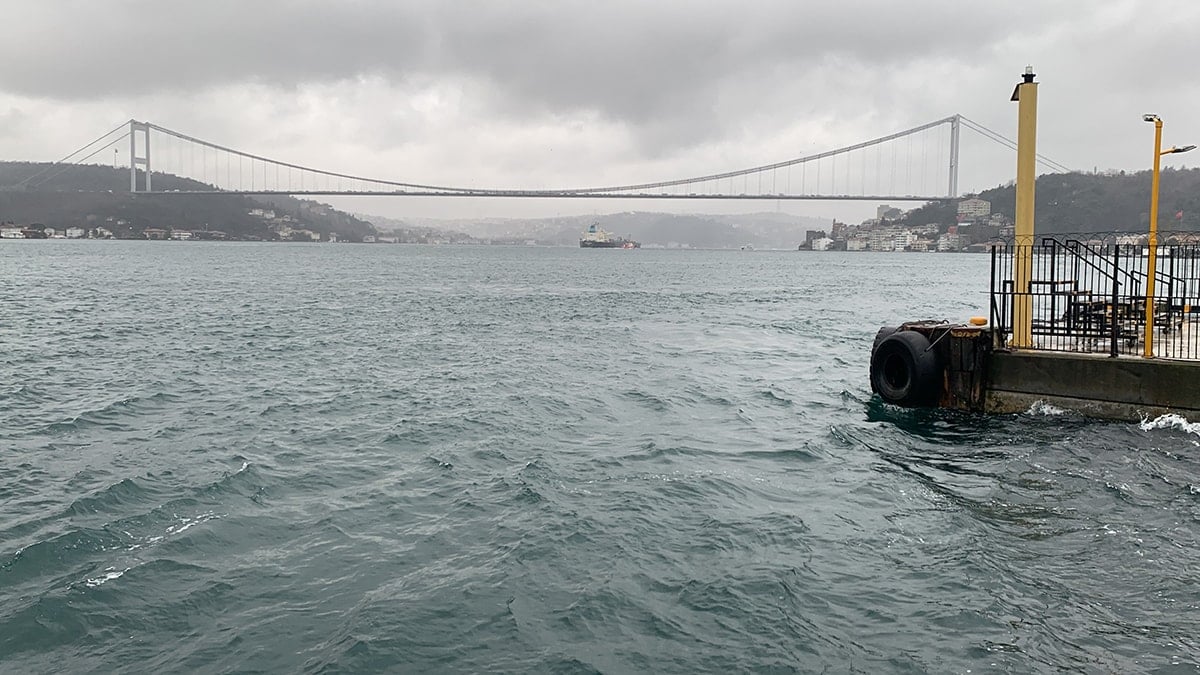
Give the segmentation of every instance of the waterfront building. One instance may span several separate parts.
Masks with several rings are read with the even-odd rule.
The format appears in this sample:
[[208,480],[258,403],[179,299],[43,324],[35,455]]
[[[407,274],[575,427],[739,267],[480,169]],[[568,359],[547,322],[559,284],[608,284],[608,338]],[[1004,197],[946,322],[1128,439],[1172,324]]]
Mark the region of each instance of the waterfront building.
[[882,220],[887,219],[894,220],[900,217],[903,213],[901,209],[884,204],[878,206],[876,220]]
[[957,206],[957,215],[960,222],[965,221],[969,221],[989,216],[991,212],[991,202],[975,197],[960,200]]
[[957,232],[948,232],[938,237],[937,247],[937,251],[942,252],[955,252],[961,250],[961,241]]

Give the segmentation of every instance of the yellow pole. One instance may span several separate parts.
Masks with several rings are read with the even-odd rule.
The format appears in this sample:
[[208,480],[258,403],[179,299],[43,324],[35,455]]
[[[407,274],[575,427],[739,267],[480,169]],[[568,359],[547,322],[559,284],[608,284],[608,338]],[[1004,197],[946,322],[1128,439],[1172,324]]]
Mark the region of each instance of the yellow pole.
[[1154,357],[1153,346],[1154,308],[1157,244],[1157,229],[1161,149],[1162,119],[1154,117],[1155,139],[1152,177],[1151,200],[1149,219],[1149,233],[1148,240],[1149,250],[1145,307],[1144,358],[1150,358]]
[[1015,221],[1015,243],[1013,317],[1013,334],[1010,345],[1017,348],[1033,347],[1032,330],[1033,299],[1031,294],[1032,266],[1032,253],[1034,238],[1036,162],[1037,88],[1032,67],[1027,67],[1021,83],[1017,85],[1012,98],[1019,103]]

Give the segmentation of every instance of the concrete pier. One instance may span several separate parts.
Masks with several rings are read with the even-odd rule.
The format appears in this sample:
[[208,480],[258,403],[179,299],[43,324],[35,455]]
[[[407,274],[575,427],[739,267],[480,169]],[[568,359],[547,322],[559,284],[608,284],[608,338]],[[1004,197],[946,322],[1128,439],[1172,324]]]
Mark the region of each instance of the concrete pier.
[[[1027,67],[1010,100],[1019,102],[1015,242],[992,245],[990,317],[975,317],[968,326],[935,321],[918,321],[880,330],[872,347],[870,371],[871,389],[888,403],[910,407],[933,406],[978,412],[1022,413],[1038,401],[1091,416],[1131,420],[1171,413],[1200,420],[1200,343],[1194,329],[1194,307],[1200,305],[1200,245],[1177,241],[1161,248],[1155,237],[1160,120],[1150,114],[1145,121],[1156,121],[1155,162],[1147,256],[1143,260],[1140,243],[1100,238],[1058,240],[1049,236],[1035,242],[1034,228],[1037,88],[1032,67]],[[1155,264],[1161,252],[1168,263],[1163,269]]]
[[1124,356],[1114,358],[1102,355],[1028,351],[993,351],[988,361],[983,409],[988,412],[1009,413],[1025,411],[1039,401],[1094,417],[1131,420],[1174,413],[1193,419],[1200,419],[1200,362],[1164,360]]
[[[929,405],[972,412],[1021,413],[1040,402],[1088,416],[1133,421],[1169,413],[1200,420],[1200,360],[1147,359],[1139,356],[1110,356],[1106,354],[1013,349],[991,328],[924,321],[881,330],[871,353],[871,389],[889,403],[904,406]],[[917,334],[900,339],[902,333]]]

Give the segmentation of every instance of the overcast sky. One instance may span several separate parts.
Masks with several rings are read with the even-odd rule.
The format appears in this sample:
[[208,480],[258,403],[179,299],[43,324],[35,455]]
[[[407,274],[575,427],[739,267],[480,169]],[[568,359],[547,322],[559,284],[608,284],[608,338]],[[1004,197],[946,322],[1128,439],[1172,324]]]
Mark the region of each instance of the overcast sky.
[[[1007,100],[1025,65],[1034,65],[1039,80],[1039,152],[1071,167],[1139,170],[1150,166],[1154,131],[1140,116],[1153,111],[1165,119],[1164,144],[1200,143],[1200,78],[1196,74],[1200,4],[1194,0],[986,2],[947,0],[808,2],[599,1],[451,2],[224,0],[177,2],[126,0],[0,0],[6,28],[0,53],[0,159],[54,160],[132,117],[249,152],[321,168],[395,180],[458,185],[547,188],[678,178],[774,162],[862,141],[959,113],[1015,139],[1017,105]],[[388,197],[332,203],[390,216],[545,215],[625,210],[752,211],[777,208],[774,203],[409,200]],[[990,187],[1013,178],[1015,158],[964,134],[962,191]],[[874,204],[781,204],[782,210],[856,220],[874,211]],[[1175,166],[1200,164],[1200,151],[1169,160]]]

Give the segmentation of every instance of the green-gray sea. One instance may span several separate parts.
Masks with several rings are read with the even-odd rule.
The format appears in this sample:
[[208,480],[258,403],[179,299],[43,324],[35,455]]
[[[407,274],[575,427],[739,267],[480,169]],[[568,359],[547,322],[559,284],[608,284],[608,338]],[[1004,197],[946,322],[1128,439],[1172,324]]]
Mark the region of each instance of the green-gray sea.
[[4,241],[0,251],[0,671],[15,673],[435,672],[468,673],[931,672],[1195,672],[1200,662],[1200,424],[1171,417],[1136,423],[1093,421],[1043,405],[1010,417],[892,409],[872,399],[866,374],[871,341],[882,324],[986,315],[989,256],[966,255],[99,241]]

